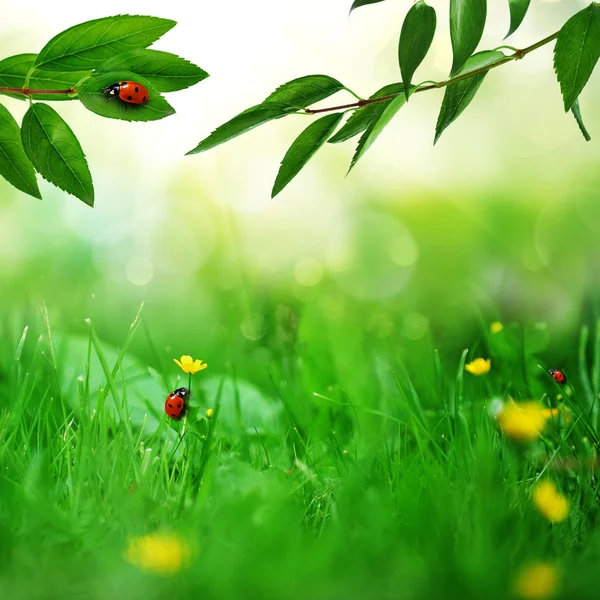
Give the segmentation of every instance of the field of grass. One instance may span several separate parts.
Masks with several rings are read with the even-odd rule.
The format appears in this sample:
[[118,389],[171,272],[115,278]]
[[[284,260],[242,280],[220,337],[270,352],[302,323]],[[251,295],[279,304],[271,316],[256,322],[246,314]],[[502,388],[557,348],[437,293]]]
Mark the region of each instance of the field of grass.
[[[375,205],[357,215],[352,269],[319,271],[311,262],[269,280],[242,256],[232,264],[225,237],[197,278],[177,284],[166,276],[148,289],[143,308],[135,296],[108,290],[103,274],[83,268],[91,251],[81,241],[65,239],[52,251],[35,253],[19,272],[3,278],[0,367],[0,597],[8,599],[299,598],[545,598],[598,598],[600,582],[599,486],[596,461],[600,428],[600,332],[597,289],[592,278],[598,266],[597,235],[574,204],[551,208],[534,198],[523,204],[500,198],[456,204],[432,200],[392,209]],[[500,418],[515,402],[536,401],[550,411],[530,440],[531,418],[511,425]],[[183,421],[170,420],[162,410],[167,393],[183,385],[193,389],[189,412]],[[418,249],[418,259],[404,260],[408,245],[389,247],[380,218],[402,222]],[[189,377],[172,361],[187,353],[206,361],[208,368]],[[490,371],[476,376],[464,368],[476,358],[491,359]],[[544,481],[554,481],[556,490],[537,502],[535,489]],[[565,386],[554,382],[546,369],[560,368],[568,375]]]

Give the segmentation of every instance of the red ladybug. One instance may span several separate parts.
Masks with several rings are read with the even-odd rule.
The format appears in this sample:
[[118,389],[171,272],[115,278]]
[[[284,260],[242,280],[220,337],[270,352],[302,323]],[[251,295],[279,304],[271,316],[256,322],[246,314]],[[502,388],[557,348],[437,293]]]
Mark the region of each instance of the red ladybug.
[[548,371],[552,376],[553,378],[557,383],[562,384],[566,383],[566,378],[565,374],[561,371],[556,369],[551,369]]
[[103,92],[110,97],[118,97],[125,103],[138,105],[147,103],[151,97],[146,87],[139,83],[131,81],[122,81],[120,82],[114,83],[104,88]]
[[182,387],[175,390],[166,398],[165,405],[165,412],[170,418],[177,419],[181,418],[185,414],[186,408],[186,402],[191,394],[189,388]]

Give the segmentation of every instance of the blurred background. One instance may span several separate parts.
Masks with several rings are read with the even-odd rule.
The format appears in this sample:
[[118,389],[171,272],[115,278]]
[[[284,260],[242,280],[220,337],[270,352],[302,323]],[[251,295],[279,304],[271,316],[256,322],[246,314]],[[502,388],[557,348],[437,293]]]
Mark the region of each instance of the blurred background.
[[[184,56],[212,74],[198,86],[167,97],[178,113],[160,122],[133,124],[99,118],[76,102],[54,105],[77,134],[88,157],[97,190],[94,210],[42,181],[43,202],[27,197],[0,180],[0,309],[8,317],[35,310],[43,298],[56,331],[75,335],[86,332],[84,319],[91,318],[104,342],[120,344],[141,303],[157,353],[151,354],[147,337],[137,337],[131,351],[148,361],[189,353],[203,357],[217,370],[235,362],[248,378],[258,377],[273,350],[297,342],[306,322],[330,346],[363,334],[410,355],[412,344],[426,340],[444,354],[458,355],[491,320],[520,321],[543,336],[541,347],[559,364],[580,323],[596,313],[600,272],[600,211],[597,164],[600,157],[600,78],[595,74],[581,99],[582,113],[594,140],[585,143],[572,116],[565,115],[553,69],[551,45],[489,74],[473,104],[433,147],[434,129],[443,91],[420,94],[404,108],[349,177],[344,177],[356,142],[325,147],[280,197],[269,199],[281,157],[307,121],[293,118],[268,124],[203,155],[183,156],[214,128],[264,98],[281,83],[306,74],[325,73],[365,96],[398,78],[397,39],[409,0],[391,0],[348,13],[350,0],[270,0],[213,2],[110,0],[101,3],[23,0],[13,5],[1,23],[2,57],[39,50],[55,33],[89,19],[121,13],[157,15],[180,23],[154,46]],[[552,33],[588,2],[535,0],[522,28],[506,43],[522,48]],[[444,79],[451,63],[446,0],[430,0],[438,11],[439,35],[415,80]],[[508,28],[507,2],[492,2],[481,50],[499,47]],[[20,121],[26,107],[23,101],[0,99]]]

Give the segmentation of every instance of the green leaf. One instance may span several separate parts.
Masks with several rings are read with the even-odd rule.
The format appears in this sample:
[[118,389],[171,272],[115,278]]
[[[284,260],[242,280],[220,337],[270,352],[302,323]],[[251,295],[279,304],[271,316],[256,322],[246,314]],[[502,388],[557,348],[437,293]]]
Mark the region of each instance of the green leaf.
[[359,141],[348,172],[350,172],[363,155],[364,155],[398,111],[406,103],[406,94],[401,94],[389,102],[377,117],[372,121],[363,134]]
[[281,192],[325,143],[335,130],[343,117],[343,113],[336,113],[324,116],[320,118],[307,127],[296,139],[288,150],[283,159],[272,191],[272,198]]
[[200,153],[213,148],[251,130],[256,127],[275,119],[278,119],[287,115],[296,113],[295,109],[291,108],[285,104],[272,102],[268,102],[251,107],[216,129],[206,138],[200,142],[197,146],[185,155],[188,155]]
[[354,1],[351,7],[350,12],[351,12],[357,8],[368,5],[378,3],[384,1],[382,0],[354,0]]
[[34,103],[24,116],[21,135],[25,151],[37,171],[47,180],[66,192],[75,196],[90,206],[93,206],[94,194],[92,179],[85,156],[77,138],[65,121],[59,116],[53,108],[43,103]]
[[89,21],[70,28],[60,33],[49,41],[40,52],[35,62],[35,66],[40,69],[56,71],[71,71],[92,70],[110,58],[137,48],[146,48],[175,26],[175,21],[148,16],[119,15]]
[[575,15],[567,21],[560,31],[558,36],[554,54],[554,66],[563,96],[565,111],[569,110],[587,83],[600,56],[600,5],[593,3]]
[[578,124],[580,130],[586,141],[591,141],[591,137],[583,121],[581,113],[578,99],[577,98],[571,107],[571,111]]
[[[488,72],[486,71],[447,86],[436,126],[436,131],[434,140],[434,144],[436,143],[443,132],[452,122],[456,120],[467,107],[473,99]],[[501,51],[482,51],[469,58],[464,66],[459,73],[461,75],[495,63],[507,57]]]
[[510,18],[510,26],[506,37],[508,37],[514,33],[520,26],[528,10],[531,0],[509,0]]
[[38,187],[34,168],[24,151],[19,126],[8,110],[0,104],[0,175],[18,189],[41,200],[41,195]]
[[297,108],[305,108],[332,95],[341,90],[345,89],[344,85],[335,79],[326,75],[309,75],[293,80],[282,85],[266,98],[264,102],[274,102]]
[[[355,110],[344,125],[329,141],[329,143],[340,143],[348,140],[366,130],[373,121],[378,118],[386,107],[392,101],[392,97],[390,99],[365,105]],[[370,99],[377,98],[394,94],[395,95],[402,93],[405,89],[402,83],[394,83],[385,86],[373,94]]]
[[[82,82],[79,87],[79,99],[87,109],[103,117],[131,121],[148,121],[159,120],[175,113],[175,111],[151,84],[143,78],[133,73],[125,71],[118,72],[94,74]],[[150,99],[147,103],[137,105],[124,102],[117,97],[109,96],[102,90],[113,83],[126,80],[135,81],[145,86],[148,90]]]
[[427,5],[423,0],[419,0],[411,8],[407,14],[402,27],[399,42],[399,62],[407,100],[413,75],[426,56],[434,37],[437,22],[435,9]]
[[194,85],[208,77],[208,73],[190,62],[176,55],[166,52],[149,49],[136,49],[108,60],[98,67],[97,72],[104,73],[119,71],[128,71],[141,76],[147,81],[159,92],[171,92],[184,89]]
[[453,61],[451,75],[455,75],[463,66],[475,50],[481,39],[485,26],[487,10],[487,0],[450,0],[450,30],[453,53]]
[[[32,68],[37,54],[22,54],[13,56],[0,61],[0,86],[7,87],[23,88],[28,74]],[[40,71],[36,69],[31,74],[28,87],[32,89],[68,89],[73,87],[90,72],[79,72],[61,73],[46,71]],[[31,98],[38,100],[48,100],[59,101],[76,99],[77,95],[35,94]],[[0,93],[25,101],[27,95],[1,92]]]

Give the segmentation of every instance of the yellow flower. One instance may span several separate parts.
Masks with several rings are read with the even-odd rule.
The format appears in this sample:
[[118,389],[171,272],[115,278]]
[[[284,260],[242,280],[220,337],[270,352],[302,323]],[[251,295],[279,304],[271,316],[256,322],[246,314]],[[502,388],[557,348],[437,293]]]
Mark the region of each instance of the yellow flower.
[[556,408],[550,408],[552,409],[545,408],[547,409],[542,409],[542,413],[545,418],[548,419],[552,417],[560,415],[559,414],[559,410]]
[[516,403],[512,401],[504,405],[497,417],[498,422],[504,433],[510,437],[520,441],[530,441],[535,439],[540,435],[544,428],[547,420],[544,414],[545,409],[540,404],[536,402]]
[[214,411],[212,408],[208,408],[210,409],[207,409],[205,415],[207,419],[211,419],[214,415]]
[[569,510],[569,502],[558,490],[554,482],[550,480],[545,480],[540,482],[534,487],[532,495],[534,502],[541,513],[551,522],[559,522],[563,520],[568,516]]
[[185,373],[194,374],[198,372],[207,368],[207,364],[199,359],[192,359],[192,357],[188,355],[183,355],[180,360],[174,359],[174,361]]
[[164,575],[177,573],[188,563],[190,554],[188,545],[180,538],[172,534],[162,534],[158,533],[130,539],[125,557],[128,562],[144,570]]
[[465,370],[475,375],[481,375],[485,374],[489,372],[491,367],[491,359],[476,358],[471,362],[465,365]]
[[552,565],[548,563],[539,562],[527,566],[520,571],[515,581],[514,590],[517,596],[526,600],[543,600],[551,598],[557,592],[559,585],[559,575],[557,569]]
[[490,326],[490,331],[492,334],[496,334],[502,331],[503,329],[503,325],[501,322],[497,321],[493,322]]

